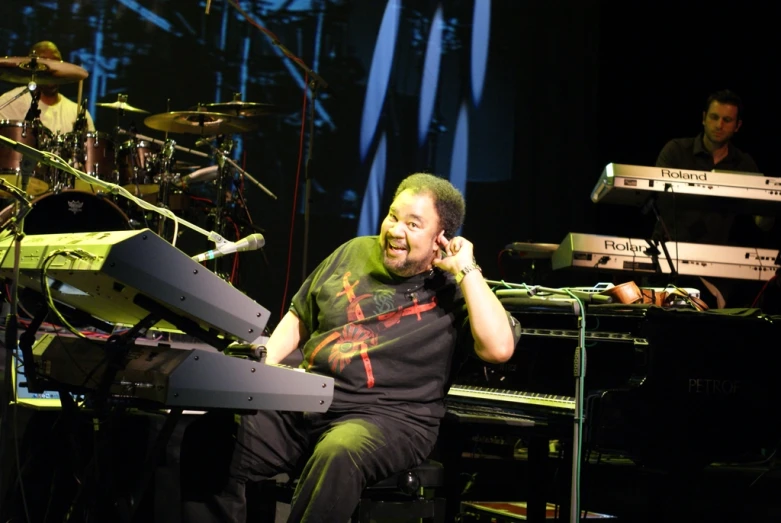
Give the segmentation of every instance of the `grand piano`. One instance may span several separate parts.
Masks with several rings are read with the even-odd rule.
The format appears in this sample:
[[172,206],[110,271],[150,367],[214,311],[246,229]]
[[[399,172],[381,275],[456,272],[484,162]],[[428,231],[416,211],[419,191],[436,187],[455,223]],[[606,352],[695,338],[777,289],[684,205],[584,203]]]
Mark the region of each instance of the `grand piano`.
[[[781,436],[781,423],[774,411],[781,398],[774,377],[781,361],[777,346],[781,336],[781,317],[771,317],[754,310],[727,312],[702,312],[689,308],[664,309],[657,306],[586,303],[583,390],[583,453],[610,453],[627,457],[639,465],[670,471],[697,470],[711,463],[726,460],[733,461],[764,448],[774,448]],[[522,339],[510,361],[493,365],[472,357],[461,366],[447,395],[448,417],[466,436],[477,434],[520,434],[529,442],[530,476],[545,477],[549,440],[561,440],[566,460],[571,459],[577,384],[573,370],[580,336],[580,314],[570,301],[502,297],[503,304],[523,326]],[[529,481],[529,520],[543,520],[545,503],[552,496],[538,480]],[[562,516],[566,516],[571,500],[559,498]],[[451,460],[464,449],[449,449]]]

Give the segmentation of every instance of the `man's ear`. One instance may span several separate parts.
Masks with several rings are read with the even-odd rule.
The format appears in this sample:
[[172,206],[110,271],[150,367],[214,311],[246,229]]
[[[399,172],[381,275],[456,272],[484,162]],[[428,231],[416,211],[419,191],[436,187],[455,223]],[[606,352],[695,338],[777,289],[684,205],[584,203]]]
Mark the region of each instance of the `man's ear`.
[[443,229],[435,238],[435,251],[438,251],[440,259],[444,259],[447,255],[445,249],[447,244],[447,240]]
[[703,110],[702,117],[702,124],[705,125],[706,119],[706,114],[708,114],[704,111]]
[[735,132],[738,132],[740,129],[742,125],[742,120],[738,120],[737,124],[736,125]]

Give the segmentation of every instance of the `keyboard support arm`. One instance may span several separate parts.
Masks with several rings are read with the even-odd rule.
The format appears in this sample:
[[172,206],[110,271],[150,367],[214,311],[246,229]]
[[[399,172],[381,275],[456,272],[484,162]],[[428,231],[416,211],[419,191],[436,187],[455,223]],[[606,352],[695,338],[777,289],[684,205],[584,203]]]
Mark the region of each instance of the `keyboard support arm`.
[[666,244],[669,241],[673,241],[666,224],[658,209],[657,202],[657,194],[653,194],[648,197],[645,203],[641,208],[641,213],[646,214],[650,211],[654,212],[655,220],[660,226],[662,231],[663,237],[659,240],[653,238],[649,242],[649,255],[652,255],[655,267],[658,273],[662,273],[658,258],[659,253],[657,244],[661,244],[662,250],[673,278],[677,276],[677,271],[673,263]]

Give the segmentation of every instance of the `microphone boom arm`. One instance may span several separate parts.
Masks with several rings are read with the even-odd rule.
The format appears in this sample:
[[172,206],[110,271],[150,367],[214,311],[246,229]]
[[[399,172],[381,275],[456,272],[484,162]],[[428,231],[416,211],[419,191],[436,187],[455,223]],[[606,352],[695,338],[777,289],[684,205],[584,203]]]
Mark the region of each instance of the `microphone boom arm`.
[[234,162],[224,151],[209,142],[207,145],[211,148],[213,152],[219,156],[223,160],[228,163],[239,172],[243,176],[247,178],[272,198],[276,200],[277,196],[264,186],[262,184]]

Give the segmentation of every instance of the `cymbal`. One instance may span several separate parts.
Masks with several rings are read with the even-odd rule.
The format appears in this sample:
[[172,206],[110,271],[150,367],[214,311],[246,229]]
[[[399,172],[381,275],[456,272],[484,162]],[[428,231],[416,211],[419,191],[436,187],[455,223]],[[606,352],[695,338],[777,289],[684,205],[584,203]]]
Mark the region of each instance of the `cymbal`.
[[96,103],[96,106],[102,107],[129,112],[141,113],[145,114],[149,114],[149,111],[134,107],[130,105],[125,102],[116,101],[109,103]]
[[239,101],[230,101],[232,102],[216,103],[200,104],[192,110],[202,110],[238,116],[248,117],[261,116],[273,113],[274,105],[270,104]]
[[144,122],[147,127],[157,130],[176,133],[185,133],[203,135],[210,135],[240,133],[250,131],[257,127],[255,123],[240,117],[221,113],[201,111],[178,111],[158,114],[146,117]]
[[33,81],[40,85],[58,85],[76,82],[87,78],[89,74],[84,68],[70,63],[51,59],[26,56],[28,57],[0,57],[0,79],[8,82],[24,84]]

